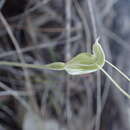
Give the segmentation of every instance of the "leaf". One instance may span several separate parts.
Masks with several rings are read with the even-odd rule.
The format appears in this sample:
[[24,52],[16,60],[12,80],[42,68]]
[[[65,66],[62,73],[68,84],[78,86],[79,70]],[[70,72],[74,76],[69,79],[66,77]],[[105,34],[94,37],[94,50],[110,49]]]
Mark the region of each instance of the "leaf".
[[64,68],[69,74],[74,75],[78,75],[85,74],[97,71],[98,70],[104,66],[105,62],[105,56],[103,50],[101,46],[98,42],[98,39],[95,44],[93,46],[93,54],[87,53],[81,53],[66,63],[65,68]]
[[46,69],[55,70],[64,70],[65,63],[61,62],[55,62],[53,63],[42,66]]

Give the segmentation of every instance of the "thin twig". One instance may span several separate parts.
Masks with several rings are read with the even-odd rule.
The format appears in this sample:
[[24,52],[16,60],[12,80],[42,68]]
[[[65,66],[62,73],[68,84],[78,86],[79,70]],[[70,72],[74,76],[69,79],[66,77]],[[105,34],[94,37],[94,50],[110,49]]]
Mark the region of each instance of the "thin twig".
[[[21,49],[21,53],[26,53],[32,51],[36,50],[34,49],[40,49],[38,50],[46,48],[50,48],[54,47],[58,45],[64,45],[67,40],[63,40],[61,41],[52,41],[54,42],[51,41],[47,43],[42,44],[42,43],[38,45],[28,47],[24,48]],[[5,53],[1,53],[0,56],[0,58],[2,58],[15,55],[18,53],[15,51],[9,51]],[[81,37],[81,35],[79,35],[74,37],[73,37],[70,39],[71,43],[80,39]]]
[[[17,41],[13,34],[13,33],[9,25],[1,12],[0,13],[0,19],[5,27],[7,32],[8,32],[9,35],[16,49],[17,55],[18,53],[19,58],[22,63],[25,63],[25,61],[21,52],[21,50]],[[26,68],[23,68],[24,73],[26,82],[25,81],[27,89],[30,93],[30,90],[33,94],[34,93],[31,86],[31,82],[30,81],[28,72]],[[33,97],[35,96],[30,96],[30,100],[35,110],[38,111],[38,110],[35,98]]]
[[32,109],[28,103],[18,95],[17,91],[15,91],[6,86],[4,83],[0,82],[0,88],[4,89],[4,91],[5,89],[7,93],[10,92],[10,94],[16,98],[24,107],[25,108],[27,109],[25,110],[32,111]]
[[[71,16],[72,18],[71,14],[72,2],[72,0],[66,0],[66,9],[65,7],[66,11],[65,9],[66,13],[66,40],[67,38],[66,44],[67,42],[65,49],[65,55],[66,61],[70,60],[71,56]],[[69,88],[70,84],[69,86],[70,79],[68,75],[66,78],[66,85],[67,83],[66,90],[66,114],[68,126],[69,128],[69,123],[72,117],[71,112],[71,108],[70,101],[69,96],[70,98],[70,90]]]

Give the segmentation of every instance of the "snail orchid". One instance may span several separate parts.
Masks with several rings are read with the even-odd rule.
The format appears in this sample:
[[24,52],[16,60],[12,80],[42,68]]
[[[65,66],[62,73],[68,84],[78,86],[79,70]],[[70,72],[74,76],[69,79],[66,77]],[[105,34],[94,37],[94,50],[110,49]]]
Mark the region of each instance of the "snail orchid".
[[19,63],[14,62],[0,61],[0,65],[12,66],[19,67],[32,68],[37,69],[41,69],[58,70],[65,70],[68,74],[73,75],[79,75],[86,74],[94,72],[101,70],[113,83],[123,94],[129,98],[130,98],[130,95],[125,91],[121,87],[107,72],[103,69],[104,64],[106,63],[108,64],[121,74],[122,76],[130,82],[130,78],[127,76],[119,69],[111,63],[105,59],[105,55],[103,50],[99,42],[99,38],[98,38],[93,46],[92,50],[93,54],[85,52],[83,53],[81,53],[74,57],[69,61],[65,63],[63,62],[55,62],[50,64],[44,65],[25,64]]

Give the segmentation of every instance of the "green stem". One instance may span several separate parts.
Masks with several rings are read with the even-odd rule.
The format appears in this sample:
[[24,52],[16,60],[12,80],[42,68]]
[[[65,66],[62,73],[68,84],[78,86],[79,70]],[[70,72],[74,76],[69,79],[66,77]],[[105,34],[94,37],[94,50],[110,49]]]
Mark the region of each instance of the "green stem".
[[106,62],[107,63],[120,73],[122,76],[130,82],[130,78],[126,75],[119,69],[111,63],[109,61],[105,60]]
[[1,60],[0,65],[10,66],[19,67],[29,68],[40,69],[47,69],[46,65],[38,65],[28,64],[22,63],[10,62],[6,61],[2,61]]
[[114,79],[113,81],[113,79],[102,67],[101,70],[112,82],[120,91],[121,92],[130,99],[130,95],[121,88],[120,85],[118,85],[115,81]]

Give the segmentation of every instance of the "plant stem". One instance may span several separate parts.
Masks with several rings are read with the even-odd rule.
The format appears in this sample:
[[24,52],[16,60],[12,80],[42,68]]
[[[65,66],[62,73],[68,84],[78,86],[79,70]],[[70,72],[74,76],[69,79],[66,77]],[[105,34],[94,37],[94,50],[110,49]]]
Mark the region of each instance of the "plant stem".
[[130,95],[121,88],[120,85],[118,85],[114,79],[102,68],[101,69],[101,70],[112,82],[120,91],[121,92],[130,99]]
[[119,69],[111,63],[109,61],[105,60],[106,62],[107,63],[120,73],[122,76],[130,82],[130,78],[126,75]]
[[47,69],[46,66],[47,65],[40,65],[28,64],[22,63],[10,62],[6,61],[2,61],[1,60],[0,65],[10,66],[19,67],[29,68],[40,69]]

